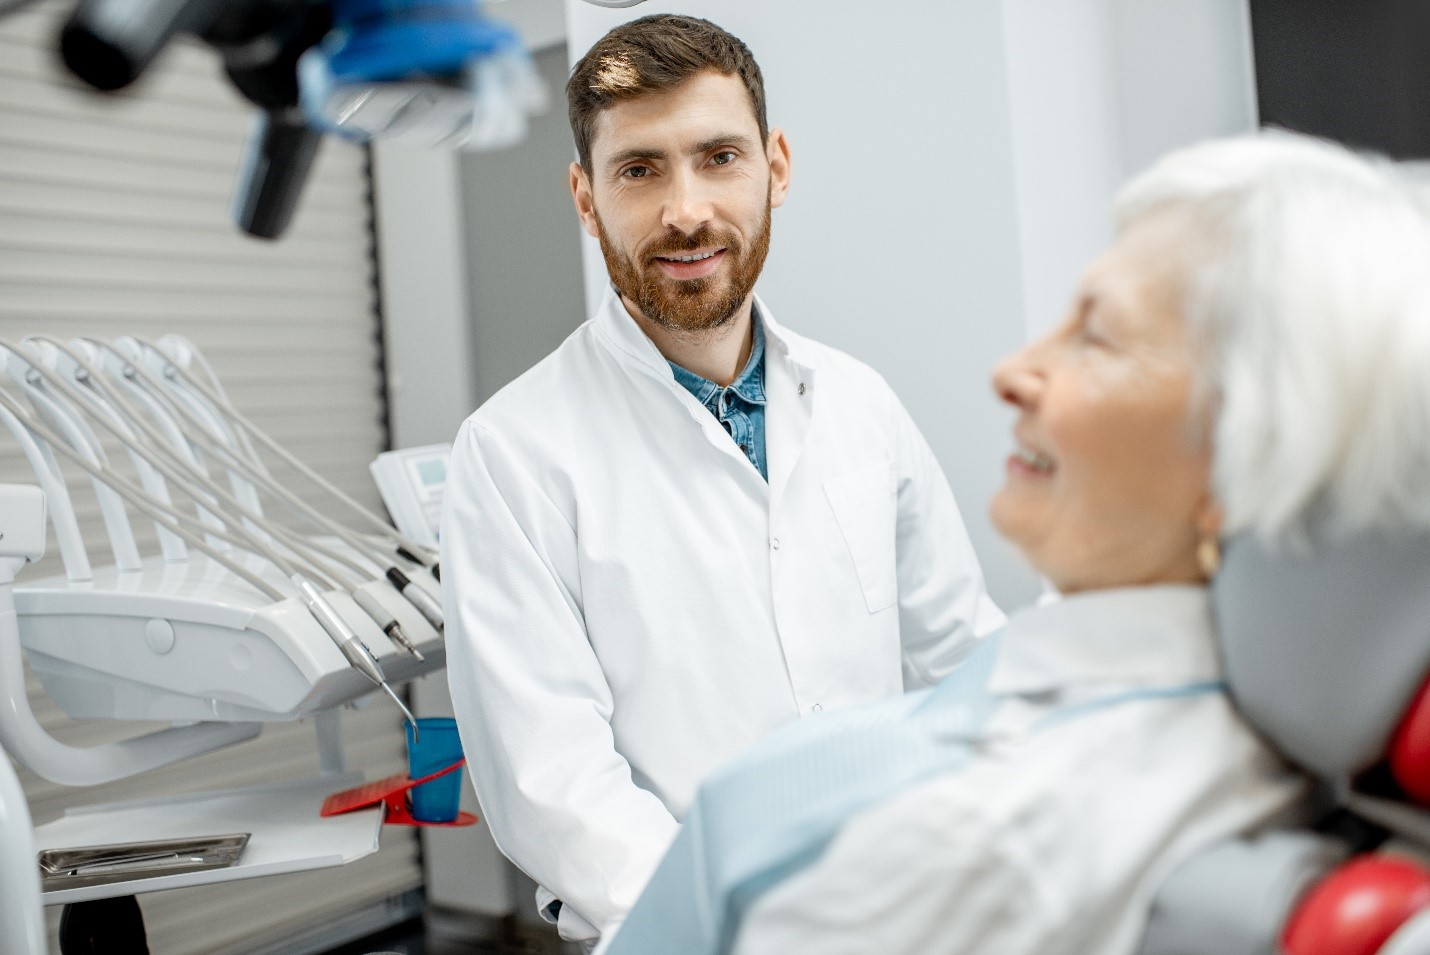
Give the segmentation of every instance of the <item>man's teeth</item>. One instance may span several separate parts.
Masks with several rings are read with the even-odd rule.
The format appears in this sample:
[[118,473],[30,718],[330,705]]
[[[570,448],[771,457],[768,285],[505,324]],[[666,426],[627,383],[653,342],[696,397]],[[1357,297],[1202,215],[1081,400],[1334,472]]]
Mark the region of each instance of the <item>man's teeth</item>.
[[713,257],[719,250],[682,257],[663,257],[668,261],[687,263],[699,261]]
[[1050,472],[1053,468],[1053,461],[1048,455],[1023,447],[1018,447],[1014,453],[1017,459],[1032,469],[1043,472]]

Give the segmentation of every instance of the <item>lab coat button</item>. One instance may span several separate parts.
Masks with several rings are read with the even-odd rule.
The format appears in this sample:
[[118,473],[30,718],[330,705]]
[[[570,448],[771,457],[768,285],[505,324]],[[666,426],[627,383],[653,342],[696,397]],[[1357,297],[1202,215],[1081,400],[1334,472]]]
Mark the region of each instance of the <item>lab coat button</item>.
[[800,383],[798,386],[798,395],[803,396],[806,392],[806,387],[804,383]]
[[779,550],[781,546],[780,538],[776,537],[771,539],[771,546],[773,550]]
[[823,709],[822,704],[817,703],[812,705],[810,709],[811,713],[820,713]]

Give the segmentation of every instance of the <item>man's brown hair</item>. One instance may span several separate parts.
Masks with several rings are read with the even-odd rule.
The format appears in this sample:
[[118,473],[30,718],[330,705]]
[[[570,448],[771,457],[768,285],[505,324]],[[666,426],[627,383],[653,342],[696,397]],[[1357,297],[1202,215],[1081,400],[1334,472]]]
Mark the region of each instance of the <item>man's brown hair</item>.
[[762,74],[751,52],[741,40],[707,20],[672,14],[658,14],[640,18],[612,29],[591,48],[575,67],[566,87],[570,121],[581,165],[591,172],[591,149],[597,115],[618,102],[673,89],[703,71],[739,76],[748,92],[763,144],[769,139]]

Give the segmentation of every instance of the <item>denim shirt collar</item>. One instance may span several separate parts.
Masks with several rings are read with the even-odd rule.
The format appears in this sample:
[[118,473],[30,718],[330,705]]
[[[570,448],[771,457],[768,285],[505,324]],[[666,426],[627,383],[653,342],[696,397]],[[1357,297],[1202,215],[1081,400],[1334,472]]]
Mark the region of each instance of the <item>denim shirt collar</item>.
[[[751,353],[740,375],[728,388],[749,404],[763,405],[767,402],[764,384],[764,369],[765,335],[759,310],[756,306],[752,311],[753,339]],[[675,380],[689,391],[703,404],[708,405],[712,397],[722,389],[719,385],[692,372],[673,362],[668,362]]]
[[[608,285],[602,303],[592,319],[600,336],[614,352],[675,385],[669,363],[631,317],[614,287]],[[813,358],[798,337],[785,331],[756,293],[753,306],[760,317],[760,327],[766,339],[766,350],[778,361],[792,363],[802,369],[807,381],[812,373],[811,363]]]

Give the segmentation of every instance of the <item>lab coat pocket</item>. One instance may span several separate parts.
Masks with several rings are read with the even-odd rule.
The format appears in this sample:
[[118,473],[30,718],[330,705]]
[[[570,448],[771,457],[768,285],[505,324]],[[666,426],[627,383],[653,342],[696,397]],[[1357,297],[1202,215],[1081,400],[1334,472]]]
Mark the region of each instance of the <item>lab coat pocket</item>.
[[824,489],[853,561],[869,612],[874,613],[892,606],[897,600],[896,551],[896,487],[892,463],[885,462],[824,481]]

